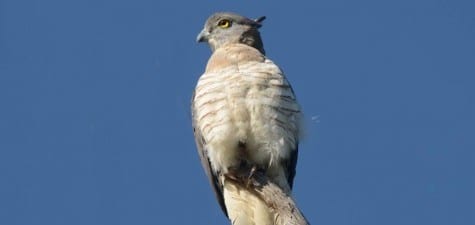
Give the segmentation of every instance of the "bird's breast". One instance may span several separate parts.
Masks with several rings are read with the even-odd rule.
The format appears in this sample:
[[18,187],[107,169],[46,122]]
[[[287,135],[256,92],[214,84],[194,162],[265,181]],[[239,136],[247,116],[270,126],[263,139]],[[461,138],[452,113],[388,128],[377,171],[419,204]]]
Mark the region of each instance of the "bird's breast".
[[[298,119],[299,109],[290,87],[277,66],[270,62],[250,62],[245,64],[230,67],[217,71],[205,73],[199,80],[196,88],[194,109],[198,126],[206,142],[208,153],[212,167],[216,170],[226,171],[230,167],[236,165],[242,157],[261,166],[268,166],[279,161],[278,159],[288,157],[290,149],[295,145],[298,134]],[[244,155],[239,146],[243,142],[247,151]]]

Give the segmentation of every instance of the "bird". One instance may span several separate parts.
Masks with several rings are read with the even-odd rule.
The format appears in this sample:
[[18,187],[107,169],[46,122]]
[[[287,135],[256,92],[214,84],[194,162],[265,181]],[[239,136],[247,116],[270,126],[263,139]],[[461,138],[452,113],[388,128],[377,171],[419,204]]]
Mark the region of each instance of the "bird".
[[259,31],[266,16],[251,19],[232,12],[219,12],[211,15],[206,21],[204,27],[198,35],[196,41],[208,43],[212,53],[205,68],[205,72],[199,78],[194,91],[191,104],[192,124],[196,143],[201,163],[210,182],[222,210],[233,225],[273,225],[278,217],[266,203],[254,193],[251,186],[237,185],[231,180],[243,171],[251,177],[254,171],[261,171],[269,180],[277,185],[284,193],[291,194],[296,170],[299,140],[302,132],[302,113],[293,90],[282,69],[266,56],[262,39]]

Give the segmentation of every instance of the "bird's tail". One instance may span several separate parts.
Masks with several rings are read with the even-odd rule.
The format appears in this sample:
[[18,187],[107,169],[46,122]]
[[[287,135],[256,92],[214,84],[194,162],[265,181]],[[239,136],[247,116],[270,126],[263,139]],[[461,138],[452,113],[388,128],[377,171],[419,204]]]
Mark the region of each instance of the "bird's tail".
[[274,213],[270,207],[253,192],[242,185],[238,185],[232,181],[226,179],[224,180],[223,191],[224,199],[228,214],[228,216],[231,221],[233,225],[274,225],[275,217]]

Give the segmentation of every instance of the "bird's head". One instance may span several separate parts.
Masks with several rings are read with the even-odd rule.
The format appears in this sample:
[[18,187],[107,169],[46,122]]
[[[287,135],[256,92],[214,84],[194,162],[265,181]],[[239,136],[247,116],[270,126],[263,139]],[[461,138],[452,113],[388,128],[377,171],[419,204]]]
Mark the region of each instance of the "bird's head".
[[264,54],[263,44],[258,29],[262,26],[261,22],[266,18],[264,16],[253,20],[234,13],[226,12],[216,13],[208,18],[203,29],[197,37],[197,42],[207,42],[212,50],[213,51],[228,44],[240,43],[248,45],[257,49]]

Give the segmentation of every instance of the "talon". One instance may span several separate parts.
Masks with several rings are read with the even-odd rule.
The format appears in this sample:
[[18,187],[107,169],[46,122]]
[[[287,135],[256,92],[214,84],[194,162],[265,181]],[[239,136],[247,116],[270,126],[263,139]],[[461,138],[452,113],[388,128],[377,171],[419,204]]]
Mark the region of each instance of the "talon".
[[251,183],[251,179],[253,175],[254,175],[257,170],[257,166],[252,166],[252,167],[248,175],[247,180],[246,187],[248,187],[249,188]]
[[257,170],[257,166],[253,166],[250,171],[248,178],[249,179],[254,175]]
[[232,173],[229,173],[225,175],[226,177],[230,179],[235,181],[239,180],[239,177]]

